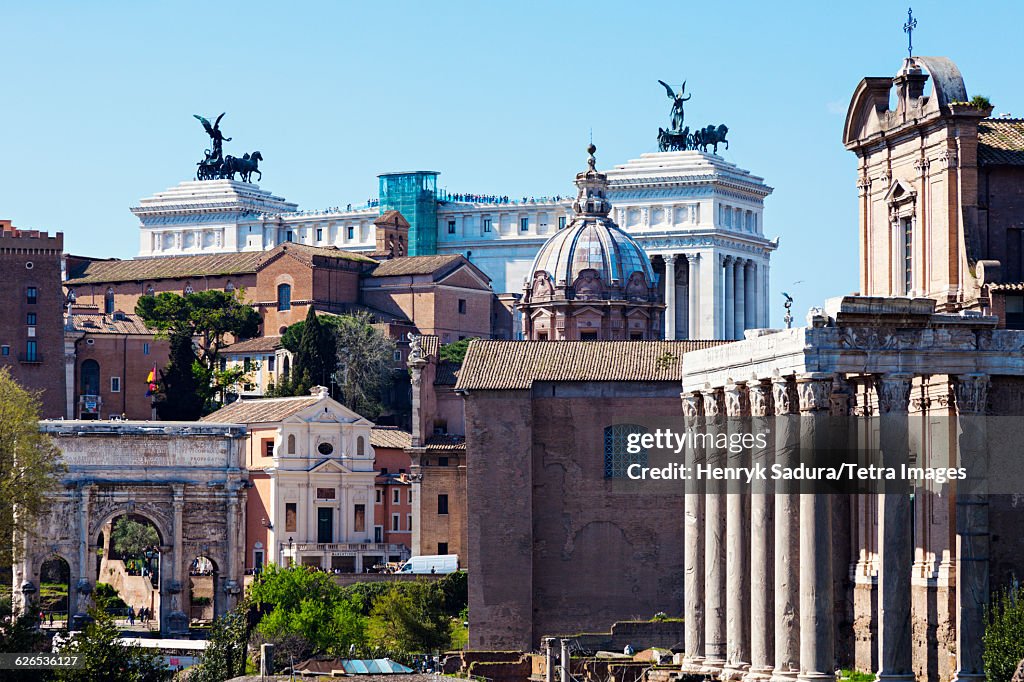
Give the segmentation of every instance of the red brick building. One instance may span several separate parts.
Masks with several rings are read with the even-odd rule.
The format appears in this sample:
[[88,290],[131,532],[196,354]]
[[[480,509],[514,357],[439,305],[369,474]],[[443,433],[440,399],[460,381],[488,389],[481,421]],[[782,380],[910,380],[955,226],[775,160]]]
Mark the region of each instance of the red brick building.
[[374,542],[393,544],[400,544],[412,549],[413,511],[413,487],[410,477],[411,459],[406,451],[410,444],[410,433],[395,427],[375,426],[371,431],[371,443],[374,451],[377,474],[375,486],[374,525]]
[[41,392],[41,417],[46,418],[65,417],[67,382],[64,357],[63,315],[65,300],[61,285],[61,266],[63,247],[63,233],[49,234],[33,230],[21,230],[14,228],[9,220],[0,220],[0,282],[5,293],[0,304],[0,318],[5,322],[0,328],[0,366],[8,369],[15,380],[27,389]]
[[607,630],[614,622],[663,613],[680,617],[683,605],[683,494],[656,489],[632,488],[622,479],[622,450],[616,446],[618,430],[660,419],[680,420],[679,385],[683,352],[722,342],[693,341],[551,342],[473,341],[454,387],[465,399],[468,496],[468,551],[474,562],[469,574],[469,610],[473,617],[469,647],[490,650],[532,650],[538,646],[540,637]]

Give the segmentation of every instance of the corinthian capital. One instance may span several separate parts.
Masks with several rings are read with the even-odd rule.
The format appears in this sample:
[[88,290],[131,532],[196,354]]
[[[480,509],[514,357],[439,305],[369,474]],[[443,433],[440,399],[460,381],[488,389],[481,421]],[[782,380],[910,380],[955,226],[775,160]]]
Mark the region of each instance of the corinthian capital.
[[751,415],[755,417],[765,417],[769,415],[769,387],[754,377],[748,384],[748,391]]
[[989,379],[988,375],[980,373],[957,375],[953,383],[955,405],[958,415],[982,415],[986,410]]
[[772,378],[772,393],[775,410],[775,415],[786,415],[793,413],[789,382],[787,378],[778,376]]
[[698,392],[687,393],[682,395],[683,416],[688,420],[698,418],[701,414],[701,409],[703,405],[703,396]]
[[738,417],[746,415],[746,391],[745,382],[734,382],[730,381],[726,386],[724,390],[726,413],[730,417]]
[[797,384],[800,412],[817,412],[831,409],[831,398],[833,378],[831,374],[821,373],[813,373],[797,377]]
[[908,412],[913,375],[902,373],[889,373],[875,378],[876,390],[878,397],[879,412],[883,414]]

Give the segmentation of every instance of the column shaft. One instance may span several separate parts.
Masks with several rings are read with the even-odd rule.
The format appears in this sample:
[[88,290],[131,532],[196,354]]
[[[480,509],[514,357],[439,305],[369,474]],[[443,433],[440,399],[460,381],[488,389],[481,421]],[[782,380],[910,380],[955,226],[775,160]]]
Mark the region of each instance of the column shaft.
[[744,281],[746,287],[744,300],[745,304],[744,315],[745,320],[744,325],[744,329],[749,329],[761,327],[757,318],[757,267],[754,261],[748,260],[745,267],[745,277]]
[[669,255],[664,257],[665,263],[665,280],[664,284],[665,298],[665,337],[668,341],[677,339],[676,332],[676,271],[675,267],[677,255]]
[[724,321],[723,330],[725,339],[731,340],[735,338],[735,279],[734,270],[735,260],[731,257],[726,257],[723,265],[724,289]]
[[[797,575],[800,563],[799,544],[799,495],[786,488],[780,488],[774,496],[775,551],[774,562],[774,664],[772,679],[778,682],[793,682],[799,670],[800,614],[800,595]],[[772,382],[775,417],[775,462],[784,467],[793,467],[798,461],[799,435],[799,417],[793,413],[794,407],[789,380],[777,376]]]
[[[771,495],[772,485],[770,481],[757,481],[752,487],[750,503],[750,599],[751,665],[749,679],[768,679],[773,667],[773,619],[774,597],[772,563],[774,558],[773,545],[774,502]],[[768,419],[769,387],[759,382],[756,377],[748,385],[751,415],[751,433],[770,433]],[[764,449],[755,448],[751,454],[752,465],[759,464],[769,469],[774,462],[774,443],[768,443]]]
[[[750,557],[749,497],[744,481],[729,481],[726,499],[726,606],[727,668],[734,674],[750,670]],[[748,406],[745,383],[735,382],[725,386],[725,399],[728,421],[727,425],[730,435],[743,432],[746,426],[742,417],[746,416]],[[746,450],[728,453],[729,466],[737,470],[748,465]]]
[[[713,672],[722,669],[726,656],[726,613],[725,594],[726,590],[725,553],[726,505],[721,481],[708,481],[706,485],[705,508],[706,529],[704,551],[705,577],[705,669]],[[713,390],[703,393],[705,417],[709,426],[716,423],[718,428],[723,428],[718,422],[720,411],[717,393]],[[725,465],[715,450],[709,448],[706,452],[708,465],[721,466]]]
[[[685,520],[684,533],[684,613],[685,627],[684,634],[685,666],[691,670],[699,670],[705,657],[704,636],[705,621],[704,616],[705,576],[704,554],[705,530],[703,483],[692,477],[685,482],[684,515]],[[702,396],[698,393],[683,395],[683,413],[687,429],[699,429],[702,425]],[[686,449],[686,464],[692,472],[697,463],[703,463],[703,456],[695,447],[691,446]]]
[[692,254],[687,256],[689,269],[688,276],[688,303],[689,307],[688,312],[688,328],[687,339],[696,339],[703,338],[701,327],[699,298],[700,294],[699,289],[699,254]]
[[744,337],[743,333],[745,329],[746,294],[745,261],[741,259],[737,259],[734,264],[734,270],[735,286],[734,291],[735,295],[734,310],[734,334],[733,338],[740,339]]

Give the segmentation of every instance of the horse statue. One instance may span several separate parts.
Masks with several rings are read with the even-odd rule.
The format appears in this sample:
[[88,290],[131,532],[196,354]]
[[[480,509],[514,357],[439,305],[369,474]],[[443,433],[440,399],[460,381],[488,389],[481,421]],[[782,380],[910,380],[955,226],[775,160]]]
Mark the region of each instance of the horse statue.
[[726,137],[728,130],[726,125],[722,124],[716,127],[713,125],[709,125],[702,129],[696,130],[693,135],[693,148],[706,153],[709,146],[713,147],[713,153],[717,154],[719,144],[724,142],[726,150],[730,147]]
[[259,174],[259,180],[262,181],[262,174],[258,167],[258,162],[264,159],[259,151],[254,151],[251,155],[247,153],[241,158],[234,157],[229,155],[224,158],[223,166],[221,172],[221,177],[233,180],[235,172],[239,174],[241,181],[249,183],[253,173]]

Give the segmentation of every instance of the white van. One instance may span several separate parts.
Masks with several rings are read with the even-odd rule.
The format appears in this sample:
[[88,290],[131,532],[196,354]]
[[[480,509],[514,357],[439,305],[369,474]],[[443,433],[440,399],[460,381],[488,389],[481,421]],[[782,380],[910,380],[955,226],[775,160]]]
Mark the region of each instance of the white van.
[[448,574],[456,572],[459,568],[458,561],[458,555],[450,554],[448,555],[430,555],[416,556],[411,558],[403,564],[398,573],[413,574]]

